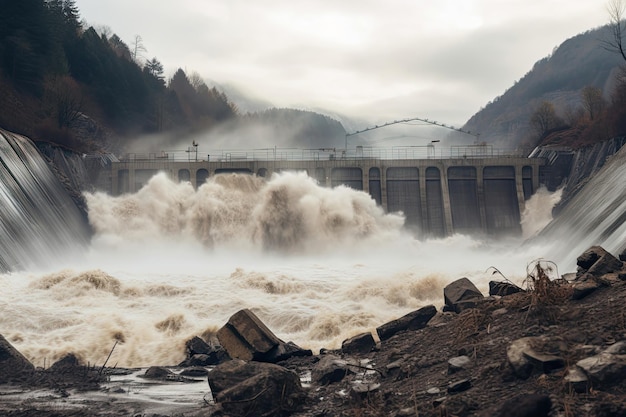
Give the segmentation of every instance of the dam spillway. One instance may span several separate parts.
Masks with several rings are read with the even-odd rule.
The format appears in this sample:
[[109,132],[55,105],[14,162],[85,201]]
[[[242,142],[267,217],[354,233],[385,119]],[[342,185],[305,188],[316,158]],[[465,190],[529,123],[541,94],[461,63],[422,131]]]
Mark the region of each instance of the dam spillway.
[[348,156],[344,153],[337,155],[333,152],[313,152],[284,155],[273,150],[260,154],[243,154],[223,153],[198,159],[197,155],[189,154],[186,160],[168,153],[143,155],[132,154],[111,164],[111,194],[116,195],[138,191],[155,173],[164,172],[175,181],[187,181],[197,188],[212,176],[228,173],[244,173],[268,178],[275,173],[287,171],[304,171],[322,186],[333,187],[342,185],[366,192],[387,212],[404,212],[406,228],[426,237],[444,237],[455,233],[472,234],[485,234],[493,236],[520,234],[520,219],[527,199],[540,187],[540,169],[545,163],[544,159],[510,155],[464,152],[444,158],[429,153],[421,158],[410,154],[398,155],[368,155],[361,152]]

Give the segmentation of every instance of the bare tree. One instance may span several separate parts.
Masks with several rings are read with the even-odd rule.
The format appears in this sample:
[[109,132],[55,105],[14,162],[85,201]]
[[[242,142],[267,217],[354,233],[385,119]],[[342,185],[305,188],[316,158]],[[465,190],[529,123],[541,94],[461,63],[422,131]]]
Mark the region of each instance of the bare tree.
[[626,23],[624,20],[624,16],[626,12],[626,4],[624,0],[610,0],[607,6],[610,19],[611,38],[609,40],[603,41],[603,47],[608,51],[620,54],[622,58],[626,61],[626,52],[623,38],[626,33]]
[[583,106],[587,113],[591,121],[598,117],[605,107],[605,101],[602,95],[602,90],[599,88],[591,86],[588,86],[583,89],[581,93],[582,101]]
[[548,101],[542,101],[531,116],[530,123],[532,127],[538,135],[539,137],[543,137],[550,131],[558,127],[563,124],[562,120],[557,115],[553,104]]
[[198,91],[201,86],[206,84],[201,76],[197,71],[193,71],[190,76],[188,76],[189,81],[196,91]]
[[139,35],[135,35],[134,40],[132,44],[132,57],[133,61],[137,62],[138,58],[138,57],[142,57],[141,53],[143,53],[147,52],[147,50],[144,45],[142,37]]

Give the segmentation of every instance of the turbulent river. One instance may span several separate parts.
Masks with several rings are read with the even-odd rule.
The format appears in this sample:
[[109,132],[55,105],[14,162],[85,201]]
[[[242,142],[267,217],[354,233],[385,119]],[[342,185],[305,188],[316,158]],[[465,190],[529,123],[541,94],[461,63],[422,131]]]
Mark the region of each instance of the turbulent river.
[[[250,308],[282,339],[314,350],[340,347],[342,340],[431,303],[441,307],[443,286],[459,277],[469,277],[486,293],[489,280],[503,276],[521,284],[528,263],[549,253],[549,247],[537,243],[523,245],[521,240],[485,243],[462,235],[436,240],[421,240],[404,233],[402,215],[384,213],[367,194],[344,187],[322,188],[304,174],[284,173],[266,181],[255,177],[235,174],[214,177],[196,191],[188,184],[174,183],[160,173],[136,194],[113,197],[99,193],[86,195],[90,221],[95,233],[85,252],[52,258],[44,266],[0,275],[3,287],[0,297],[0,332],[38,367],[49,363],[72,351],[91,364],[102,364],[116,341],[118,343],[108,364],[128,367],[178,364],[184,357],[184,342],[194,335],[209,335],[218,329],[239,309]],[[559,195],[540,192],[527,205],[534,208],[523,217],[526,234],[534,233],[548,222],[551,208]]]

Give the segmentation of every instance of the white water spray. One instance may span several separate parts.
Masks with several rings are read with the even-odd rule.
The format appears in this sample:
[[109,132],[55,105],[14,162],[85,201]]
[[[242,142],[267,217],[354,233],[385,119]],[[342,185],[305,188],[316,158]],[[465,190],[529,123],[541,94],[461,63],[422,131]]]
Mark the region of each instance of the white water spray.
[[486,293],[494,265],[509,278],[521,282],[528,261],[542,255],[529,248],[521,250],[515,245],[489,246],[468,237],[458,235],[439,240],[419,241],[403,232],[401,215],[385,214],[367,194],[345,187],[323,188],[304,175],[284,173],[268,181],[245,175],[216,176],[196,191],[189,184],[177,184],[158,174],[139,193],[114,197],[103,194],[88,195],[90,221],[97,232],[85,257],[68,260],[67,269],[44,272],[19,273],[3,276],[5,286],[0,305],[0,332],[37,365],[57,359],[69,351],[77,354],[86,362],[102,364],[114,343],[118,342],[110,362],[123,366],[145,366],[157,364],[176,364],[184,358],[184,342],[193,336],[211,334],[224,324],[232,314],[243,308],[251,308],[280,338],[310,349],[336,348],[347,338],[380,325],[427,304],[442,305],[442,288],[453,280],[467,275]]

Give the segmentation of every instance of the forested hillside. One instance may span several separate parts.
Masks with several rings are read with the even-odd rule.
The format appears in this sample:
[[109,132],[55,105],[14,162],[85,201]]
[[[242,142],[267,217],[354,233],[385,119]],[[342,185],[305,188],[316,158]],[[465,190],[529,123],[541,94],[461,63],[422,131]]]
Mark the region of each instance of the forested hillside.
[[214,88],[208,88],[196,74],[189,76],[179,69],[170,80],[165,81],[162,64],[155,58],[145,61],[137,57],[137,45],[131,47],[114,34],[99,33],[92,27],[83,26],[74,0],[0,0],[0,121],[1,127],[39,139],[48,140],[71,147],[87,149],[98,148],[107,137],[123,137],[139,133],[152,133],[175,129],[194,130],[204,129],[237,116],[236,108],[223,93]]
[[558,143],[577,147],[626,133],[624,97],[626,90],[624,84],[623,59],[609,47],[612,35],[611,26],[607,25],[572,37],[556,48],[551,55],[537,62],[531,70],[503,94],[489,103],[466,123],[465,129],[482,133],[480,140],[506,148],[523,147],[529,149],[540,143]]

